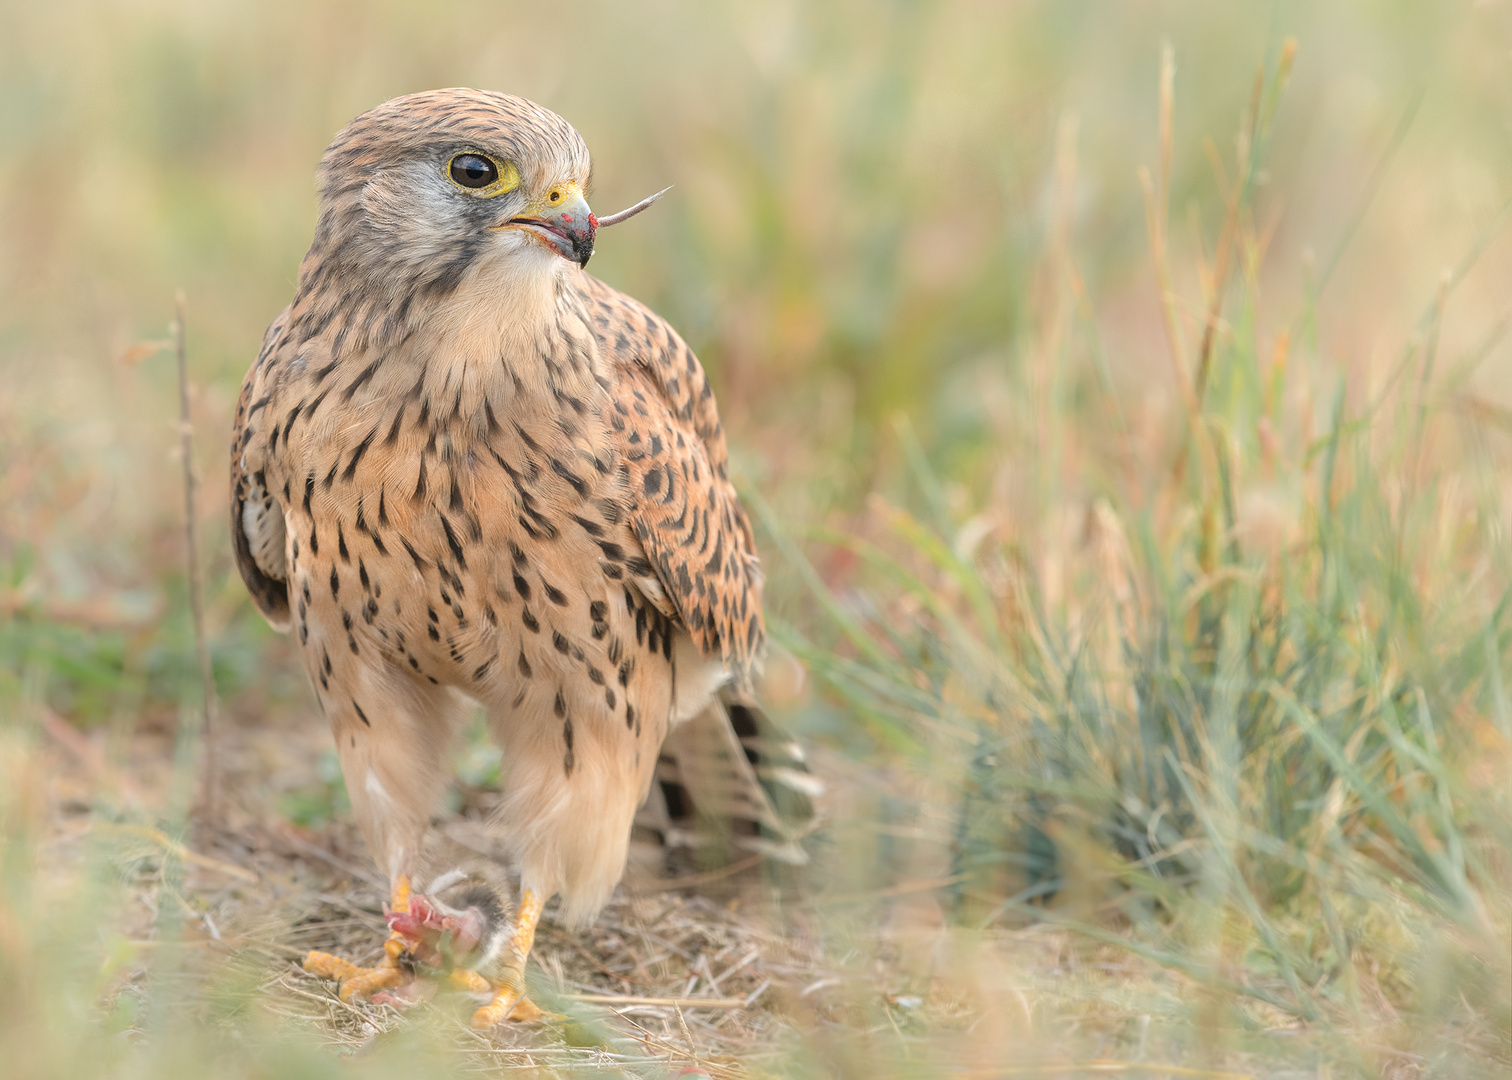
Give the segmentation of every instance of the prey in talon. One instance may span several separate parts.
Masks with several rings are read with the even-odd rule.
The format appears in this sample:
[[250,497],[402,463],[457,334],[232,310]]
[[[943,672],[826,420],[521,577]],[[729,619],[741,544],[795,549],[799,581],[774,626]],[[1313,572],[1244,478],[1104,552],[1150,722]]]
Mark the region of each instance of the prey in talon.
[[[231,531],[239,573],[269,624],[292,635],[338,753],[354,816],[389,886],[389,936],[372,967],[313,952],[305,967],[339,982],[341,998],[409,999],[442,980],[488,996],[475,1025],[538,1014],[525,998],[525,965],[546,903],[569,929],[592,921],[622,876],[637,809],[658,810],[661,834],[686,833],[675,810],[724,824],[732,847],[801,862],[817,788],[794,741],[776,732],[755,698],[765,644],[760,568],[750,524],[732,483],[717,403],[698,359],[665,319],[586,271],[602,229],[643,211],[656,197],[599,219],[587,203],[591,161],[582,137],[563,119],[527,99],[466,88],[397,97],[357,117],[333,139],[319,165],[319,216],[291,303],[270,325],[238,399],[230,453]],[[490,825],[521,879],[513,906],[453,879],[414,888],[430,824],[446,793],[453,742],[479,707],[501,756],[501,801]]]
[[[391,932],[407,942],[407,951],[418,975],[441,977],[451,988],[489,996],[485,1009],[498,1009],[501,995],[514,997],[505,1011],[511,1019],[530,1020],[547,1016],[523,996],[524,966],[529,948],[519,949],[516,920],[507,917],[498,890],[489,882],[459,869],[447,872],[430,883],[423,893],[411,894],[406,911],[388,911],[385,917]],[[480,1009],[487,1026],[493,1025],[492,1013]]]
[[453,870],[432,881],[422,893],[411,894],[406,910],[388,910],[385,915],[389,929],[408,943],[408,952],[414,963],[449,971],[458,967],[475,969],[495,961],[507,943],[509,928],[500,896],[493,886],[460,870]]

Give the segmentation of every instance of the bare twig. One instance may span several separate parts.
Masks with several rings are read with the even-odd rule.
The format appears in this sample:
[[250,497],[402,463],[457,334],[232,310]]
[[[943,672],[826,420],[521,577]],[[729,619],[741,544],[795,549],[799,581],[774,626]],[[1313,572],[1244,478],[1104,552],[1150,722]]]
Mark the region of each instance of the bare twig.
[[191,611],[197,658],[203,687],[203,725],[204,753],[200,795],[202,805],[210,820],[218,819],[218,760],[215,715],[215,685],[206,636],[203,609],[203,578],[198,553],[196,514],[197,479],[194,472],[192,452],[192,429],[187,364],[186,329],[187,300],[181,289],[176,295],[176,314],[171,333],[177,365],[180,405],[180,428],[185,506],[185,535]]
[[317,858],[357,880],[363,881],[374,888],[386,892],[388,886],[379,877],[362,869],[348,860],[343,859],[300,837],[291,828],[283,827],[272,831],[278,840],[303,854]]
[[595,994],[563,994],[565,1000],[589,1004],[600,1004],[618,1007],[647,1006],[680,1008],[737,1009],[745,1007],[745,998],[702,998],[681,996],[671,997]]
[[671,189],[672,184],[660,191],[621,211],[605,216],[596,218],[598,227],[602,228],[617,224],[635,216],[651,206]]
[[251,883],[256,883],[261,880],[257,874],[244,868],[194,852],[180,842],[161,830],[150,826],[126,823],[102,822],[94,823],[93,829],[100,832],[130,835],[143,839],[159,847],[173,857],[188,863]]

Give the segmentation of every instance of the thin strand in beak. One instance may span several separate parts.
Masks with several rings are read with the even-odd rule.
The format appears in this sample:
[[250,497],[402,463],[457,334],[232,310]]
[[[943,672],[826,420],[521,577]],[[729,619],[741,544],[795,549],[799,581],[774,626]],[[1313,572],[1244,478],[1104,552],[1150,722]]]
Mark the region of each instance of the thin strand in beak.
[[637,215],[649,207],[669,191],[674,185],[669,186],[626,209],[610,215],[597,217],[597,225],[601,228],[617,224]]

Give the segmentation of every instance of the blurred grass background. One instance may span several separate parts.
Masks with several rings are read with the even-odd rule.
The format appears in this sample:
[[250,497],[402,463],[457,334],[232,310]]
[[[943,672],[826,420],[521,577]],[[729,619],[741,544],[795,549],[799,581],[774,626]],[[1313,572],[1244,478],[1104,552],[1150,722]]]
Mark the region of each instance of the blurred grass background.
[[[1075,999],[1116,1033],[1079,1047],[1084,1058],[1148,1045],[1117,1025],[1155,1010],[1174,1056],[1215,1067],[1235,1052],[1265,1075],[1496,1076],[1512,1059],[1509,770],[1507,479],[1512,249],[1501,229],[1512,190],[1512,11],[1506,3],[887,2],[634,4],[70,2],[0,6],[0,695],[13,783],[0,796],[13,874],[36,873],[35,718],[45,707],[82,729],[167,729],[198,690],[184,595],[172,366],[119,361],[132,343],[163,337],[176,288],[186,289],[210,629],[217,679],[231,726],[309,711],[299,670],[244,597],[225,536],[224,444],[237,387],[267,324],[287,301],[314,222],[313,168],[332,132],[377,101],[430,86],[475,85],[528,95],[574,122],[595,154],[594,206],[609,211],[676,183],[657,210],[604,236],[592,270],[670,317],[700,354],[717,387],[742,484],[761,508],[774,630],[815,676],[785,708],[837,777],[825,873],[839,896],[944,881],[920,902],[843,907],[825,924],[839,944],[880,924],[980,933],[1052,924],[1182,976],[1143,1004],[1082,980]],[[957,981],[984,1075],[1036,1042],[993,1035],[1035,977],[935,947],[916,979],[922,1001]],[[902,1046],[829,1032],[788,1064],[823,1076],[945,1068],[931,1022],[876,1006]],[[19,901],[0,928],[0,968],[36,974],[54,946],[71,958],[36,1070],[90,1014],[87,963],[39,930]],[[326,786],[285,805],[301,821],[341,806]],[[1162,54],[1175,61],[1163,110]]]

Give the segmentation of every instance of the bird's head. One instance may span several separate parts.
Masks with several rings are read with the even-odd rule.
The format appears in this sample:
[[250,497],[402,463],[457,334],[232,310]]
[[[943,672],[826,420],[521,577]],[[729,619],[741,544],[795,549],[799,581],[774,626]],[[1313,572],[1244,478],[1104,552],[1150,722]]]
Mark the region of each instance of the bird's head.
[[597,221],[584,198],[591,162],[581,135],[557,115],[523,98],[470,89],[445,89],[395,98],[357,117],[332,141],[319,166],[320,217],[311,251],[314,269],[325,265],[393,297],[425,290],[448,292],[481,261],[505,265],[518,272],[552,274],[586,264],[593,252]]

